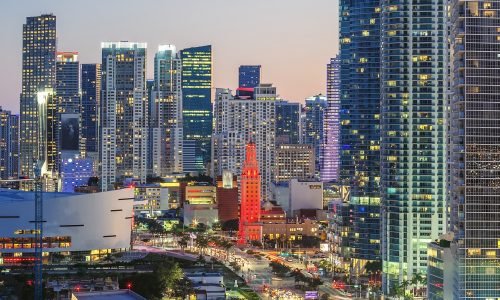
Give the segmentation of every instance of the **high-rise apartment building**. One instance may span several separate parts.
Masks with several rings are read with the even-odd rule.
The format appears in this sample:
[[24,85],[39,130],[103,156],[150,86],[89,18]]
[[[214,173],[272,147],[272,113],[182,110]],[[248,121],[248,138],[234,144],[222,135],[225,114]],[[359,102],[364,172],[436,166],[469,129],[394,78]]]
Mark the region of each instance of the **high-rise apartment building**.
[[339,129],[340,123],[339,117],[340,103],[340,59],[337,57],[331,59],[329,64],[327,66],[327,106],[324,113],[323,128],[324,126],[324,134],[320,151],[322,157],[323,157],[320,177],[322,181],[326,182],[338,180],[339,176],[339,160],[340,156],[339,149]]
[[315,95],[317,96],[310,97],[305,100],[305,104],[302,110],[301,123],[301,144],[308,144],[313,146],[316,160],[315,165],[316,172],[319,172],[322,164],[323,159],[321,151],[322,143],[324,139],[324,121],[325,111],[327,107],[327,100],[325,96],[321,95]]
[[498,166],[500,162],[500,77],[500,38],[500,1],[474,1],[454,0],[450,2],[451,26],[451,84],[449,126],[450,130],[449,165],[449,206],[451,210],[451,231],[455,233],[451,249],[455,260],[454,299],[500,299],[500,176]]
[[300,141],[300,122],[301,104],[282,100],[275,101],[276,121],[276,144],[298,144]]
[[56,17],[50,14],[32,17],[28,17],[23,27],[22,82],[22,89],[20,99],[20,175],[32,177],[34,176],[33,164],[40,158],[39,150],[39,129],[38,106],[39,93],[45,92],[45,89],[53,89],[55,84],[56,68]]
[[241,98],[233,95],[230,89],[217,89],[215,104],[215,127],[213,139],[213,157],[212,168],[213,176],[221,176],[225,170],[239,175],[242,169],[245,152],[245,145],[250,141],[255,143],[257,150],[257,159],[262,180],[261,189],[261,195],[264,200],[270,198],[269,187],[273,179],[275,148],[275,110],[276,88],[269,84],[262,84],[255,88],[253,97],[247,97]]
[[282,144],[276,146],[274,180],[276,182],[287,182],[292,179],[298,179],[302,180],[315,178],[315,155],[312,145],[302,144]]
[[19,115],[13,115],[10,111],[4,110],[0,106],[0,179],[17,179],[19,176]]
[[410,280],[418,273],[425,274],[427,270],[427,244],[436,239],[446,230],[446,110],[447,72],[448,68],[447,11],[447,0],[383,2],[381,16],[381,111],[380,115],[381,125],[381,165],[380,188],[382,200],[382,232],[381,236],[383,269],[383,292],[390,293],[394,285],[406,280]]
[[260,189],[261,179],[259,171],[259,165],[257,157],[257,148],[255,143],[251,142],[246,145],[245,159],[241,173],[240,192],[241,190],[240,207],[240,211],[238,241],[239,244],[245,244],[254,241],[261,241],[262,237],[261,212],[261,187]]
[[182,155],[182,144],[183,139],[182,116],[181,61],[174,45],[160,45],[155,56],[155,74],[154,81],[151,93],[150,118],[151,133],[150,142],[152,145],[152,151],[150,159],[152,160],[152,172],[153,176],[165,176],[168,174],[183,172]]
[[261,66],[259,65],[241,65],[239,68],[239,87],[249,88],[253,88],[257,87],[260,83],[261,79]]
[[379,0],[361,1],[357,0],[340,0],[340,7],[340,112],[340,180],[343,185],[350,187],[350,195],[349,204],[352,211],[352,227],[349,233],[349,243],[354,270],[359,270],[366,261],[376,261],[380,259],[380,127],[379,119],[380,113],[380,8]]
[[123,42],[106,42],[101,44],[102,50],[102,87],[100,113],[100,135],[101,185],[102,190],[109,190],[114,189],[115,184],[121,185],[124,179],[132,179],[142,183],[146,183],[147,169],[147,152],[148,136],[147,132],[148,118],[146,82],[146,51],[147,47],[146,43]]
[[181,50],[182,70],[182,101],[183,135],[185,140],[195,140],[195,161],[183,161],[186,167],[184,171],[192,171],[205,172],[207,164],[211,158],[212,111],[212,105],[211,101],[212,97],[212,46],[204,46],[189,48]]
[[81,64],[81,128],[80,132],[82,148],[81,146],[82,157],[91,158],[96,162],[98,159],[98,151],[99,147],[98,132],[98,125],[99,114],[98,116],[101,94],[101,64]]

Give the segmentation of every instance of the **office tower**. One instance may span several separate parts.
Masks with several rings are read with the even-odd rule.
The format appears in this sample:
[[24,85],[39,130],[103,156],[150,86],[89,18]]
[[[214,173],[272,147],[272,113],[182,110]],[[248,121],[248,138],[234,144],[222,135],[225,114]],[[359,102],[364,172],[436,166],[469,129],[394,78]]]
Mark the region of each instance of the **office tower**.
[[446,22],[447,0],[433,0],[431,1],[395,1],[382,6],[381,56],[381,129],[381,168],[380,187],[382,202],[382,225],[381,244],[384,273],[383,280],[383,292],[390,293],[395,284],[404,280],[410,280],[418,273],[425,274],[427,270],[427,244],[436,239],[446,231],[446,125],[447,55],[447,26]]
[[500,299],[500,275],[499,271],[500,259],[500,194],[499,181],[500,147],[499,143],[500,127],[500,75],[499,71],[500,65],[499,15],[500,1],[473,1],[453,0],[451,4],[451,49],[452,53],[450,115],[449,201],[451,210],[451,231],[455,233],[452,246],[455,258],[454,299]]
[[274,181],[277,182],[288,181],[291,179],[299,179],[301,180],[314,178],[315,174],[315,154],[312,145],[300,144],[282,144],[277,146],[276,147]]
[[168,174],[183,172],[182,159],[182,142],[183,138],[182,133],[182,101],[181,78],[181,60],[174,45],[160,45],[155,56],[155,72],[154,83],[151,94],[151,113],[150,111],[152,137],[151,135],[152,151],[152,172],[153,176],[165,176]]
[[261,76],[261,66],[259,65],[241,65],[239,68],[239,87],[251,88],[255,88],[256,87],[260,84]]
[[148,46],[144,43],[122,42],[106,42],[101,44],[102,50],[102,86],[100,116],[100,137],[101,187],[104,191],[113,189],[115,184],[121,185],[124,179],[133,179],[143,184],[146,180],[147,145],[148,139],[147,132],[148,118],[146,82],[146,50]]
[[259,171],[259,164],[257,158],[257,148],[255,143],[251,142],[246,145],[245,155],[245,159],[241,173],[241,180],[240,184],[241,188],[239,228],[238,237],[238,244],[245,244],[251,241],[261,241],[262,235],[262,227],[260,223],[261,215],[261,199],[260,191],[261,179]]
[[269,190],[270,184],[273,179],[275,147],[275,110],[276,88],[269,84],[263,84],[255,88],[254,96],[241,98],[233,95],[230,89],[217,89],[215,104],[215,127],[213,141],[213,153],[212,172],[213,177],[222,175],[224,171],[230,171],[235,174],[240,174],[242,169],[246,143],[253,141],[257,148],[257,159],[262,180],[261,196],[265,200],[269,198]]
[[301,143],[312,145],[314,149],[316,161],[315,164],[316,171],[320,171],[322,163],[321,148],[324,137],[324,114],[327,107],[327,100],[325,96],[321,95],[315,95],[317,96],[310,97],[305,100],[305,104],[303,108],[301,119]]
[[55,90],[58,109],[59,114],[80,114],[80,65],[78,59],[78,52],[57,52],[56,61],[56,79]]
[[61,165],[63,160],[72,159],[80,156],[81,148],[80,129],[81,121],[80,74],[80,66],[77,52],[58,52],[56,59],[56,77],[55,94],[56,116],[55,120],[58,124],[53,126],[57,131],[55,135],[57,151],[55,170],[60,173],[62,172]]
[[375,261],[380,259],[380,183],[380,125],[379,121],[380,109],[380,85],[379,81],[380,63],[380,11],[379,0],[358,1],[354,0],[340,0],[340,112],[340,183],[351,188],[349,204],[352,211],[352,227],[350,233],[349,242],[354,270],[356,274],[366,261]]
[[81,64],[81,130],[80,132],[82,148],[81,147],[83,157],[93,159],[96,163],[98,160],[98,151],[99,147],[98,132],[99,109],[101,94],[101,64]]
[[42,16],[28,17],[23,27],[23,44],[22,67],[22,90],[20,98],[20,175],[34,177],[33,164],[39,157],[39,134],[37,93],[44,91],[47,88],[53,88],[55,84],[56,62],[56,17],[53,15],[40,15]]
[[327,106],[324,113],[324,134],[321,149],[321,157],[323,157],[321,168],[321,179],[323,182],[336,181],[339,177],[339,161],[340,157],[339,148],[339,130],[340,122],[339,118],[340,100],[340,59],[337,57],[331,58],[330,62],[327,66]]
[[13,115],[10,111],[4,110],[0,107],[0,179],[17,179],[19,175],[18,173],[19,165],[19,136],[19,118],[17,115]]
[[300,103],[289,102],[284,100],[280,100],[275,102],[276,119],[276,144],[298,144],[300,140],[300,119],[301,107]]
[[184,171],[192,171],[205,172],[207,163],[210,161],[211,155],[212,113],[212,105],[211,101],[212,97],[212,47],[209,45],[181,50],[182,70],[182,104],[183,132],[184,140],[191,140],[195,141],[195,161],[183,161],[186,167]]

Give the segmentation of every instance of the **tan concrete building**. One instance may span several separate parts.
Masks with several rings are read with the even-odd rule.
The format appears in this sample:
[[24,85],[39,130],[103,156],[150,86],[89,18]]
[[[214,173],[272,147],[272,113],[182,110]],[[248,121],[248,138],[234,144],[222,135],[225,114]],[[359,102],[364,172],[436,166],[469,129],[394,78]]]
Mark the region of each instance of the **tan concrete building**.
[[315,172],[315,156],[313,147],[311,145],[299,144],[284,144],[277,146],[275,160],[275,181],[278,182],[287,181],[291,179],[309,179],[314,178]]
[[318,230],[319,232],[319,223],[313,220],[305,219],[306,220],[290,223],[267,223],[263,222],[262,229],[263,237],[272,240],[278,239],[284,236],[288,240],[292,241],[297,240],[302,240],[302,236],[312,236],[319,237]]

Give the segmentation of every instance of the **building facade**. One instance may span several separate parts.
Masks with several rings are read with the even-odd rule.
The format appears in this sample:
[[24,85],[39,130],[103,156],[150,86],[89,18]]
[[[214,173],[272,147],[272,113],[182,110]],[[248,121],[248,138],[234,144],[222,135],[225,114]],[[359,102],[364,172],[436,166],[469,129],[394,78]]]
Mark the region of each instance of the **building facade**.
[[182,157],[183,125],[182,116],[182,101],[181,72],[182,63],[174,45],[160,45],[155,56],[155,75],[154,84],[151,94],[150,114],[151,134],[150,142],[152,147],[152,151],[150,159],[152,160],[152,172],[153,176],[165,176],[168,174],[183,172]]
[[22,69],[22,89],[20,99],[20,174],[24,176],[34,177],[33,163],[39,158],[39,135],[38,102],[38,93],[45,91],[46,88],[53,89],[55,84],[56,68],[56,16],[49,14],[32,17],[28,17],[23,27],[23,46]]
[[100,110],[100,151],[99,155],[101,162],[101,187],[103,191],[114,189],[115,184],[121,185],[124,179],[132,178],[142,183],[146,183],[147,167],[147,148],[148,136],[147,132],[148,114],[146,95],[146,44],[129,42],[104,42],[102,46],[102,94]]
[[195,161],[185,161],[186,166],[185,171],[191,172],[193,171],[206,172],[206,166],[211,157],[212,112],[212,45],[196,47],[181,50],[182,70],[182,100],[183,135],[185,140],[191,140],[195,141]]
[[239,86],[237,87],[254,88],[260,85],[261,77],[261,66],[259,65],[241,65],[239,68]]
[[329,64],[327,66],[327,106],[324,113],[323,128],[324,126],[324,134],[320,151],[322,159],[321,172],[320,177],[323,182],[335,181],[339,179],[339,167],[340,161],[339,142],[340,118],[339,120],[340,100],[340,59],[337,57],[331,59]]
[[447,11],[447,1],[441,0],[431,1],[404,1],[384,2],[381,8],[381,44],[381,138],[381,165],[380,188],[382,195],[382,233],[383,289],[384,293],[390,293],[394,285],[406,280],[410,280],[418,273],[425,274],[427,270],[427,244],[434,240],[446,231],[446,101],[448,60],[447,31],[446,17]]
[[349,201],[352,209],[352,229],[350,233],[349,242],[354,270],[359,270],[365,261],[375,261],[380,259],[380,127],[380,15],[381,8],[378,0],[360,1],[352,0],[340,0],[340,113],[340,180],[342,184],[351,188]]
[[241,173],[240,192],[240,216],[239,221],[238,244],[245,244],[251,241],[262,241],[261,209],[261,177],[259,171],[259,167],[257,159],[257,148],[255,143],[251,142],[246,145],[245,160]]
[[94,159],[97,163],[98,159],[99,140],[98,137],[98,122],[101,94],[101,64],[81,64],[81,129],[80,133],[81,139],[81,152],[83,157]]
[[311,145],[299,144],[281,144],[276,147],[274,181],[279,182],[284,181],[288,181],[291,179],[300,179],[302,180],[315,178],[315,159],[314,150]]
[[263,84],[255,88],[253,97],[235,97],[229,89],[217,89],[215,104],[215,127],[213,141],[213,156],[212,168],[213,176],[221,176],[224,171],[229,171],[236,175],[241,173],[245,155],[245,146],[249,141],[253,141],[257,148],[257,159],[261,176],[261,194],[264,200],[270,196],[269,191],[270,184],[274,177],[275,135],[275,109],[274,104],[276,97],[276,88],[269,84]]
[[301,144],[308,144],[313,146],[315,154],[315,168],[317,172],[319,172],[323,163],[323,159],[321,149],[324,138],[324,121],[325,111],[327,107],[327,100],[325,96],[321,95],[315,95],[317,96],[310,97],[305,100],[305,104],[302,110],[301,123]]
[[[125,250],[130,248],[133,213],[133,189],[124,189],[102,193],[83,194],[65,193],[44,193],[44,218],[51,221],[44,223],[43,232],[44,252],[78,252],[92,260],[92,253],[96,250],[102,250],[106,253],[112,250]],[[32,224],[35,201],[35,192],[3,190],[0,193],[0,201],[2,205],[2,211],[0,221],[0,253],[4,264],[27,261],[34,256],[35,248],[35,236]]]
[[0,179],[15,179],[19,177],[19,115],[13,115],[10,111],[4,110],[0,106]]
[[275,101],[276,127],[276,144],[298,144],[300,141],[300,124],[301,104],[282,100]]
[[499,144],[500,128],[500,88],[498,84],[500,77],[500,59],[498,55],[500,51],[499,29],[500,1],[469,1],[455,0],[450,2],[451,14],[451,90],[449,107],[451,111],[449,119],[450,134],[449,161],[449,206],[451,210],[451,230],[454,234],[453,250],[455,270],[454,283],[454,299],[500,299],[500,230],[500,203],[499,172],[497,168],[500,161],[500,148]]

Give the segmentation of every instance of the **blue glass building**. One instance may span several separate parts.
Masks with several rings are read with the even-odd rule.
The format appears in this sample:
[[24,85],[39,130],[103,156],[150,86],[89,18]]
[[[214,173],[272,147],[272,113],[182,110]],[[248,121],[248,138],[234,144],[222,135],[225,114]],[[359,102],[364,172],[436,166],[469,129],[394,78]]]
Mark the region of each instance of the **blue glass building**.
[[300,140],[300,115],[301,107],[300,103],[289,102],[282,100],[275,102],[276,124],[276,144],[298,144]]
[[181,52],[182,68],[182,90],[183,132],[184,140],[195,140],[195,161],[184,161],[185,166],[189,165],[189,169],[192,169],[194,164],[194,171],[205,172],[207,163],[211,160],[212,109],[212,90],[212,49],[211,45],[183,49]]
[[340,0],[340,137],[340,179],[343,184],[351,187],[351,193],[350,204],[352,212],[352,227],[350,233],[350,247],[354,270],[360,270],[365,261],[380,260],[380,120],[380,85],[379,81],[380,65],[380,11],[379,0]]
[[81,129],[81,137],[84,144],[83,151],[81,152],[87,153],[91,152],[96,153],[98,152],[98,120],[97,109],[100,102],[101,76],[100,64],[81,64],[81,120],[82,124]]
[[261,66],[259,65],[243,65],[239,67],[239,87],[241,87],[254,88],[260,84],[261,76]]

